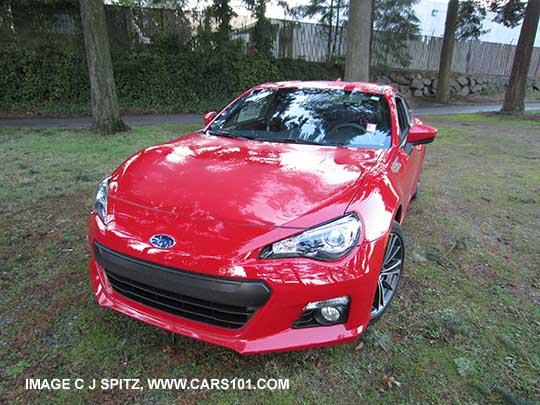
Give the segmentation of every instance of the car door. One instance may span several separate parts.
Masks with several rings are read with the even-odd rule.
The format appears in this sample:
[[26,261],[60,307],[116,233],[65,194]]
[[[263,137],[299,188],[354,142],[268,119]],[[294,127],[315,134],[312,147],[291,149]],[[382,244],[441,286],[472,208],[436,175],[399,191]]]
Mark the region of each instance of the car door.
[[396,94],[395,99],[399,130],[399,146],[396,158],[392,164],[392,171],[395,173],[399,183],[399,187],[402,193],[401,197],[406,205],[407,204],[415,190],[419,174],[419,165],[421,161],[420,152],[417,147],[412,147],[406,143],[407,136],[413,122],[409,107],[405,100],[400,96]]

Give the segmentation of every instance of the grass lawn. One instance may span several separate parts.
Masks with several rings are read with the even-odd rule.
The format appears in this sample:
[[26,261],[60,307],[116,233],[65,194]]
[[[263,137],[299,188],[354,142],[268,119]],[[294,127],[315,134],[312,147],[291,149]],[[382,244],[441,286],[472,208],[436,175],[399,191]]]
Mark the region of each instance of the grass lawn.
[[[0,402],[106,402],[134,400],[138,402],[239,403],[245,402],[312,403],[501,403],[520,400],[540,401],[540,129],[537,122],[476,116],[460,117],[435,117],[423,119],[441,130],[435,143],[428,146],[421,196],[413,203],[404,224],[408,243],[406,271],[393,307],[355,343],[307,351],[244,357],[228,350],[171,334],[96,305],[87,269],[86,219],[97,181],[109,173],[130,154],[143,147],[177,137],[195,128],[183,126],[140,127],[119,136],[102,137],[87,131],[0,129]],[[41,378],[206,378],[290,378],[290,389],[279,391],[223,391],[119,390],[25,391],[24,382],[28,377]]]

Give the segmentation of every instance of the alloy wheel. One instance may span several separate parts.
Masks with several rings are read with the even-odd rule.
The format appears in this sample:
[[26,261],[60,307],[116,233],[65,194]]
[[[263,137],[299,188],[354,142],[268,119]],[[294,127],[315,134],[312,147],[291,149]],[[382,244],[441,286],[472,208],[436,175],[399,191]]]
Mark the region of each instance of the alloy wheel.
[[403,267],[404,259],[404,253],[403,240],[401,236],[395,232],[391,232],[389,237],[382,268],[379,277],[375,297],[372,308],[371,315],[372,320],[378,318],[386,309],[389,305],[397,289]]

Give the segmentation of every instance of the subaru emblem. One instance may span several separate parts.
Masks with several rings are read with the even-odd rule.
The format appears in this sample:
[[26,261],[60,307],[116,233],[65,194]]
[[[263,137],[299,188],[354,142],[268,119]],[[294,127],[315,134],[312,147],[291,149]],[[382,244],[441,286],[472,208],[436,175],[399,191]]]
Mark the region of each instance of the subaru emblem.
[[156,234],[158,235],[153,235],[150,239],[150,243],[157,248],[166,249],[170,248],[175,245],[175,239],[168,235],[162,234]]

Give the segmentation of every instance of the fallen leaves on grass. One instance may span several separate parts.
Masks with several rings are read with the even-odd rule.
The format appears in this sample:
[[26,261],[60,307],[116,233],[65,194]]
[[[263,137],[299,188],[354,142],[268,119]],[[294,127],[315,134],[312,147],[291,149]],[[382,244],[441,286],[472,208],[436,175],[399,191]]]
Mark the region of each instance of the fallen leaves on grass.
[[382,380],[383,384],[389,389],[391,389],[395,387],[399,388],[401,387],[401,383],[398,381],[392,376],[384,376]]
[[167,353],[171,354],[174,353],[174,349],[171,346],[167,345],[162,349],[163,353]]

